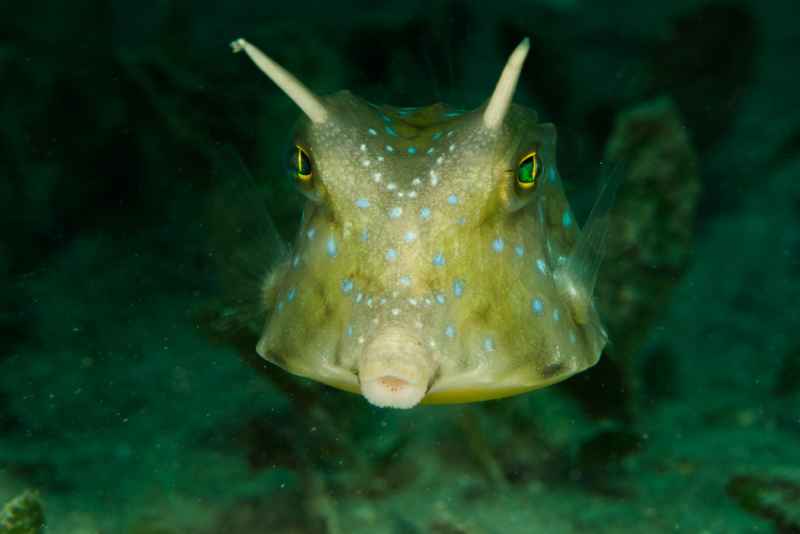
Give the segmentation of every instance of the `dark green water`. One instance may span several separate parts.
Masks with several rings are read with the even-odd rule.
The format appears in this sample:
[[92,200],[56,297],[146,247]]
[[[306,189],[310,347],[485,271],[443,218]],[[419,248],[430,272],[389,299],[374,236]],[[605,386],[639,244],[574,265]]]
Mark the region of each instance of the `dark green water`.
[[[800,532],[800,113],[797,68],[800,33],[792,2],[676,2],[653,5],[630,2],[443,2],[239,3],[233,6],[204,2],[86,2],[5,5],[0,27],[0,505],[30,490],[38,493],[47,526],[12,530],[12,507],[0,514],[0,532],[93,533],[353,533],[422,534],[684,532],[699,533]],[[245,35],[321,95],[346,88],[373,102],[413,107],[440,101],[472,110],[488,98],[508,53],[527,34],[533,42],[514,101],[531,107],[558,128],[558,167],[579,222],[584,220],[597,189],[599,163],[616,150],[636,163],[622,187],[611,239],[619,238],[599,282],[612,342],[599,365],[561,384],[505,400],[397,411],[374,408],[361,397],[296,378],[257,358],[253,332],[219,328],[221,294],[230,295],[219,263],[233,265],[269,214],[284,239],[292,240],[300,222],[302,198],[285,175],[285,156],[299,109],[227,43]],[[229,217],[248,227],[219,241],[217,222]],[[213,203],[222,183],[243,183],[238,197]]]

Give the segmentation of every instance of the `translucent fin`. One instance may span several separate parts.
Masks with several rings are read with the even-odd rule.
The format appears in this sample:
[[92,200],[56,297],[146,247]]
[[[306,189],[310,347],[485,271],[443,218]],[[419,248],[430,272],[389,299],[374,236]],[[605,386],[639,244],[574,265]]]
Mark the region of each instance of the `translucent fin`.
[[262,193],[236,151],[228,146],[216,149],[212,148],[214,177],[217,184],[209,193],[205,216],[208,233],[208,254],[212,262],[217,295],[212,304],[215,308],[204,313],[214,331],[224,337],[228,330],[238,331],[260,329],[265,310],[263,288],[264,281],[268,273],[288,257],[288,249],[269,216]]
[[621,163],[616,163],[610,167],[605,167],[604,175],[598,197],[588,217],[581,234],[567,262],[566,273],[571,281],[583,289],[587,295],[592,295],[597,281],[597,276],[605,254],[607,237],[610,221],[610,211],[614,203],[615,196],[624,175]]

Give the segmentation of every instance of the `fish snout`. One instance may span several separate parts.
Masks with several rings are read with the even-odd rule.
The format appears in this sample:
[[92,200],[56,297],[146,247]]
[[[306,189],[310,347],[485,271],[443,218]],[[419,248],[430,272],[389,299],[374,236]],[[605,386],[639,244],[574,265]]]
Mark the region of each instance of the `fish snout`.
[[391,327],[383,330],[366,346],[359,360],[359,380],[362,394],[371,404],[381,407],[408,408],[416,406],[425,396],[436,369],[433,355],[421,338],[408,330],[397,327]]

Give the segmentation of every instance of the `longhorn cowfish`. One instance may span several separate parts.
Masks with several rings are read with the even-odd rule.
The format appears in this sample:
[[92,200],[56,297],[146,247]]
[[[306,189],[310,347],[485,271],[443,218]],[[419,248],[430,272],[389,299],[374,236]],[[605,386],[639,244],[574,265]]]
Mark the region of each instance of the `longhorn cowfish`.
[[320,98],[253,45],[240,38],[232,43],[233,51],[243,51],[300,107],[304,115],[295,129],[288,157],[289,175],[306,199],[301,228],[288,255],[265,274],[261,298],[266,318],[256,350],[265,359],[290,372],[363,396],[373,405],[406,409],[422,403],[460,403],[510,396],[556,383],[597,363],[608,337],[595,309],[592,296],[603,250],[614,187],[603,187],[582,232],[565,197],[556,163],[556,133],[553,124],[538,122],[536,112],[511,102],[530,43],[525,38],[510,56],[491,97],[481,108],[465,112],[440,103],[416,109],[373,104],[345,91]]

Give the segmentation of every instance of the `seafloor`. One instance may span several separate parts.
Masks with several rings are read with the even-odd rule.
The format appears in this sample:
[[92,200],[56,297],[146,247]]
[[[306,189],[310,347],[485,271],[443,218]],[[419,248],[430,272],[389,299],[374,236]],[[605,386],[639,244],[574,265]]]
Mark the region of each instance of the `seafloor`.
[[[102,2],[90,0],[36,7],[22,3],[4,7],[0,30],[0,276],[0,504],[33,489],[43,506],[47,527],[29,526],[25,533],[437,533],[701,533],[800,532],[800,124],[797,9],[792,2],[588,2],[577,0],[514,2],[352,2],[324,3]],[[676,268],[653,272],[653,308],[617,327],[611,348],[641,339],[627,354],[558,386],[510,399],[470,405],[390,411],[373,408],[359,397],[297,379],[240,354],[252,345],[245,339],[238,347],[209,333],[207,313],[216,279],[208,248],[207,196],[214,192],[216,155],[233,146],[252,171],[255,184],[233,213],[261,209],[250,195],[261,190],[280,232],[289,238],[298,224],[300,199],[283,176],[283,158],[298,109],[243,58],[229,54],[228,41],[242,34],[263,47],[319,93],[347,88],[374,101],[413,106],[441,100],[471,108],[486,99],[507,53],[524,34],[532,36],[532,51],[516,98],[559,127],[559,166],[579,215],[585,215],[594,192],[597,165],[619,115],[662,98],[674,105],[697,160],[698,199],[680,196],[649,204],[674,207],[655,220],[688,217]],[[0,514],[0,532],[12,530],[12,507]],[[674,175],[675,191],[684,191],[690,176]],[[661,228],[633,219],[647,237]],[[666,243],[650,261],[675,253]],[[649,286],[635,286],[647,302]]]

